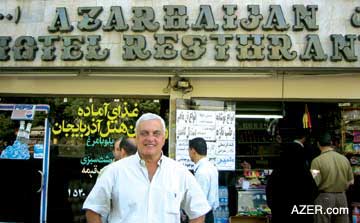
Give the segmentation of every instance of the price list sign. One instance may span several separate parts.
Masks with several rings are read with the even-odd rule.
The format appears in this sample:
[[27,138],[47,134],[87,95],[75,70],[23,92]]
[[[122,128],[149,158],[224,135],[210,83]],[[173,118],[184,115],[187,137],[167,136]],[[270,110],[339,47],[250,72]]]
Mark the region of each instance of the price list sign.
[[190,110],[179,110],[176,111],[176,160],[182,163],[191,170],[195,164],[190,159],[188,152],[188,141],[196,137],[201,137],[206,140],[208,149],[207,154],[208,159],[214,163],[217,166],[218,170],[235,170],[235,111],[212,111]]

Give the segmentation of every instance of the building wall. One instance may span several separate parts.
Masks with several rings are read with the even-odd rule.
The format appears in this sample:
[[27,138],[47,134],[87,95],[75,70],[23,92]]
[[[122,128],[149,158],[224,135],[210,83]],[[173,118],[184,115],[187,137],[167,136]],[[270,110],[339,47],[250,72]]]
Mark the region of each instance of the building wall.
[[[6,61],[0,60],[0,66],[6,68],[33,67],[61,68],[66,67],[82,68],[86,67],[125,68],[141,68],[148,69],[152,67],[156,69],[173,68],[211,68],[228,69],[255,68],[267,71],[279,68],[292,68],[311,69],[315,67],[322,68],[334,68],[338,67],[355,69],[359,67],[360,63],[357,57],[360,51],[357,33],[360,25],[359,14],[355,9],[358,5],[358,1],[354,0],[339,1],[335,0],[320,1],[312,0],[287,1],[277,0],[263,1],[245,0],[240,2],[234,0],[226,1],[156,0],[120,1],[96,0],[81,1],[65,0],[60,1],[52,0],[48,1],[40,0],[23,1],[3,0],[0,4],[3,16],[12,15],[12,20],[5,18],[0,20],[1,36],[12,37],[11,41],[7,44],[11,49],[8,53],[10,58]],[[258,5],[262,19],[255,29],[249,30],[239,26],[233,30],[227,30],[222,27],[225,23],[223,18],[225,14],[224,5],[233,5],[237,7],[233,14],[236,18],[236,25],[242,19],[247,19],[249,13],[247,7],[251,5]],[[185,30],[163,30],[166,14],[163,7],[167,5],[181,5],[186,7],[187,24],[189,28]],[[235,35],[260,35],[264,35],[261,43],[254,44],[251,39],[248,44],[262,47],[263,58],[252,60],[239,60],[239,38]],[[337,61],[332,61],[330,57],[334,55],[334,45],[331,38],[332,34],[342,35],[345,39],[345,35],[353,35],[353,45],[350,50],[355,55],[352,62],[346,61],[344,57]],[[38,48],[35,60],[14,60],[13,48],[17,39],[22,36],[29,36],[33,37]],[[267,38],[271,35],[286,35],[289,39],[289,53],[298,53],[294,59],[269,60],[271,49],[277,47]],[[149,54],[148,58],[124,60],[125,35],[144,37],[145,43],[143,51]],[[158,25],[158,29],[153,30],[133,31],[135,16],[133,11],[135,7],[150,7],[154,13],[154,18],[151,24]],[[166,40],[178,54],[174,59],[155,59],[156,45],[155,34],[170,34],[177,35],[178,40]],[[75,51],[82,51],[84,55],[81,59],[66,61],[61,59],[64,37],[80,35],[85,42],[77,43],[81,49]],[[82,7],[102,7],[102,12],[94,20],[103,22],[97,29],[88,31],[78,28],[84,17],[79,12]],[[104,31],[102,27],[109,21],[112,6],[121,6],[125,23],[129,26],[126,31]],[[201,56],[190,59],[183,59],[181,54],[197,44],[188,46],[184,42],[184,36],[196,35],[204,38],[202,48],[207,51]],[[109,57],[104,60],[91,60],[85,59],[89,42],[88,37],[92,35],[98,35],[102,38],[98,42],[100,48],[98,53],[102,54],[106,48],[110,51]],[[41,59],[44,44],[39,41],[39,36],[50,36],[52,35],[58,36],[59,40],[54,41],[56,59],[52,61],[45,61]],[[216,52],[215,47],[221,45],[211,38],[212,34],[221,35],[228,34],[232,37],[224,44],[229,46],[229,58],[224,60],[215,60]],[[300,58],[306,51],[310,36],[316,36],[320,48],[326,56],[325,60],[312,58],[305,60]],[[66,21],[74,28],[71,30],[50,30],[58,16],[57,9],[65,9],[67,14]],[[317,10],[311,15],[296,16],[294,5],[301,5],[305,8],[316,6]],[[304,17],[315,22],[316,28],[308,27],[303,23],[296,24],[296,18]],[[267,29],[262,27],[274,18],[280,20],[285,24],[275,23],[269,23],[274,26]],[[213,30],[205,29],[212,22],[219,27]],[[198,31],[191,27],[199,24],[203,26]],[[275,17],[271,6],[279,9]],[[204,17],[203,8],[207,8],[208,16]],[[293,29],[295,25],[304,27],[297,30]],[[197,21],[206,18],[206,24]],[[350,47],[348,42],[341,49]],[[142,14],[147,18],[151,17],[150,14]],[[303,13],[310,13],[310,9]]]
[[[193,87],[193,91],[189,93],[184,94],[180,91],[169,90],[168,92],[164,90],[168,84],[168,77],[109,77],[105,78],[93,77],[74,77],[0,77],[0,94],[29,94],[62,95],[107,95],[140,96],[144,97],[153,95],[171,98],[208,98],[231,99],[307,99],[311,100],[322,99],[356,100],[360,99],[360,93],[359,89],[360,79],[359,75],[323,75],[318,76],[305,75],[291,76],[292,75],[264,77],[258,78],[254,77],[242,78],[221,78],[221,76],[204,78],[195,78],[191,77],[187,78]],[[178,78],[172,78],[171,84],[174,84]]]
[[[355,87],[359,81],[360,65],[360,46],[357,34],[360,26],[360,13],[356,11],[357,1],[340,1],[335,0],[321,1],[310,0],[288,1],[273,0],[264,2],[249,0],[239,2],[232,0],[225,3],[220,1],[141,0],[137,1],[125,1],[91,0],[87,1],[57,0],[44,1],[42,0],[20,1],[5,0],[0,2],[1,13],[5,16],[0,22],[0,94],[67,94],[106,95],[155,95],[169,97],[239,98],[290,99],[302,98],[315,99],[356,99],[360,97]],[[164,6],[179,5],[186,7],[185,17],[188,28],[184,30],[164,30],[167,16]],[[294,59],[270,60],[272,50],[276,44],[267,39],[271,35],[286,35],[290,41],[288,52],[298,54]],[[142,36],[146,42],[141,52],[147,52],[150,56],[146,58],[124,59],[128,44],[125,39],[125,36]],[[157,34],[175,34],[179,39],[166,41],[178,55],[171,59],[155,59],[155,53],[161,44],[154,39]],[[152,30],[134,31],[135,21],[138,16],[134,12],[137,7],[146,7],[154,13],[152,25],[158,25],[158,29]],[[121,6],[124,23],[129,26],[127,30],[113,31],[104,31],[103,27],[107,24],[114,6]],[[196,35],[205,39],[202,49],[206,50],[203,55],[192,59],[186,59],[181,55],[192,48],[198,48],[199,41],[190,46],[186,45],[183,37]],[[97,22],[101,22],[100,26],[93,30],[83,30],[78,26],[83,22],[86,12],[81,7],[102,7],[102,11],[93,18]],[[66,48],[63,41],[70,36],[82,36],[84,43],[75,42],[73,46],[79,46],[71,52],[75,54],[82,52],[83,56],[78,59],[64,60],[62,57]],[[172,85],[180,77],[187,77],[193,86],[193,91],[187,94],[165,90],[170,76]],[[251,6],[257,6],[262,17],[258,26],[252,30],[247,30],[239,25],[241,21],[248,18]],[[102,60],[86,59],[89,47],[88,36],[99,35],[97,54],[102,55],[108,48],[109,56]],[[228,35],[232,37],[224,44],[228,46],[228,59],[218,61],[216,47],[221,46],[210,35]],[[40,41],[40,36],[56,36],[60,38],[53,43],[54,59],[47,61],[41,58],[45,51],[44,43]],[[254,48],[261,46],[264,58],[239,60],[240,53],[239,48],[252,54],[247,47]],[[226,23],[223,17],[228,14],[224,8],[230,5],[236,6],[233,16],[238,27],[233,30],[228,30],[223,27]],[[242,45],[236,35],[263,35],[262,43],[258,44],[248,40],[247,44]],[[57,19],[62,21],[62,28],[68,21],[73,30],[52,30]],[[35,45],[27,46],[25,41],[17,42],[20,37],[33,37]],[[330,36],[335,34],[342,36],[345,41],[336,45]],[[301,59],[307,49],[313,52],[310,59]],[[295,8],[300,5],[304,7],[301,15],[297,15]],[[219,27],[214,30],[206,29],[212,22]],[[309,42],[309,36],[316,36],[317,43]],[[16,59],[16,47],[24,54]],[[325,59],[316,58],[320,51],[324,53]],[[34,49],[33,57],[26,54],[29,49]],[[68,16],[60,16],[59,9],[65,11]],[[203,26],[197,30],[191,27],[199,24]],[[340,57],[338,61],[331,59],[336,54]],[[151,12],[139,16],[152,17]],[[263,27],[269,24],[274,26],[268,29]],[[275,22],[271,18],[276,18],[279,22]],[[309,48],[310,43],[316,44]],[[301,18],[301,23],[295,21]],[[294,26],[300,26],[298,31]],[[202,24],[201,19],[207,21]]]

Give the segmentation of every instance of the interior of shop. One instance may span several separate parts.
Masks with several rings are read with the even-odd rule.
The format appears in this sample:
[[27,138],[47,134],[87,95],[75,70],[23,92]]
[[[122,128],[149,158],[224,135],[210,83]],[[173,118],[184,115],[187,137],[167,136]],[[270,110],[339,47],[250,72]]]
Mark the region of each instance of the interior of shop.
[[[279,157],[282,150],[286,149],[286,145],[296,139],[299,130],[305,132],[307,136],[306,146],[308,155],[312,159],[319,155],[320,151],[316,145],[316,139],[319,132],[326,131],[331,132],[335,145],[340,152],[341,150],[341,130],[342,126],[341,117],[342,108],[337,103],[331,102],[237,102],[236,107],[236,114],[240,115],[236,119],[236,169],[232,172],[227,171],[221,173],[220,184],[228,186],[229,216],[241,215],[246,216],[255,216],[262,217],[267,215],[271,212],[267,205],[265,193],[265,189],[268,177],[279,161]],[[248,116],[249,114],[258,116]],[[272,118],[275,114],[276,118]]]

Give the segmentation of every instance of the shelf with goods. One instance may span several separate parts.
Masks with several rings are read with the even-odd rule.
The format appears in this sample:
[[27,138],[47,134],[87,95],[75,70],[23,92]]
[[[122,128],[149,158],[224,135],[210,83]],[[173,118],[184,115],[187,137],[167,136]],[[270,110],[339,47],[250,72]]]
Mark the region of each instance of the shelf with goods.
[[[264,222],[264,220],[267,220],[270,215],[271,211],[267,205],[266,198],[266,194],[264,189],[252,189],[248,190],[237,190],[237,215],[231,218],[231,222],[236,219],[240,222]],[[238,221],[233,221],[236,222]]]
[[235,176],[234,189],[231,193],[234,197],[232,202],[236,203],[236,207],[231,207],[232,216],[237,216],[237,218],[246,217],[253,217],[266,216],[270,213],[266,203],[262,202],[259,207],[257,197],[261,197],[265,196],[265,189],[268,176],[270,175],[280,152],[280,141],[278,137],[278,133],[272,127],[271,122],[273,120],[259,119],[243,119],[237,120],[236,137],[236,155]]
[[[7,145],[2,151],[0,148],[0,158],[13,159],[24,159],[39,158],[43,158],[44,144],[44,134],[45,130],[44,126],[39,126],[31,128],[31,122],[28,122],[26,131],[20,128],[17,132],[12,145]],[[25,123],[25,121],[21,121],[19,122]]]
[[354,174],[358,176],[360,175],[360,105],[353,105],[349,106],[343,107],[342,112],[342,117],[341,140],[341,146],[343,154],[348,158],[352,166]]
[[342,118],[341,125],[341,150],[344,155],[349,159],[354,175],[354,185],[351,185],[348,190],[347,193],[349,199],[349,203],[351,203],[352,211],[352,217],[356,219],[354,222],[358,222],[359,217],[358,210],[360,202],[360,192],[359,188],[360,178],[360,104],[346,104],[342,108],[341,114]]
[[257,181],[253,179],[259,178],[259,176],[267,176],[275,161],[279,154],[280,145],[277,131],[273,124],[273,120],[261,119],[243,119],[237,120],[236,137],[236,171],[239,178],[249,179],[256,184],[259,182],[264,183],[264,180]]
[[215,223],[226,223],[236,222],[268,222],[269,218],[270,210],[266,203],[266,198],[265,189],[236,190],[236,215],[231,215],[229,206],[228,206],[231,202],[230,191],[228,191],[227,187],[221,186],[219,188],[219,206],[214,212],[214,217]]

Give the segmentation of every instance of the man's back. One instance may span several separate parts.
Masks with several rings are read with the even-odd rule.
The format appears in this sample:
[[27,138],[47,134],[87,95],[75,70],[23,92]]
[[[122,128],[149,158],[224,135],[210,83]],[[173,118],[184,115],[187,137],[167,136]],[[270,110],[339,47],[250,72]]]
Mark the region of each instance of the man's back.
[[343,192],[348,188],[348,183],[352,178],[352,172],[350,164],[346,157],[336,152],[336,151],[332,150],[325,152],[320,155],[313,160],[311,169],[315,170],[319,170],[318,176],[314,177],[320,191],[333,192]]
[[216,167],[206,158],[202,158],[198,163],[194,171],[196,180],[200,185],[206,196],[210,206],[211,206],[214,211],[219,205],[218,190],[218,171]]

